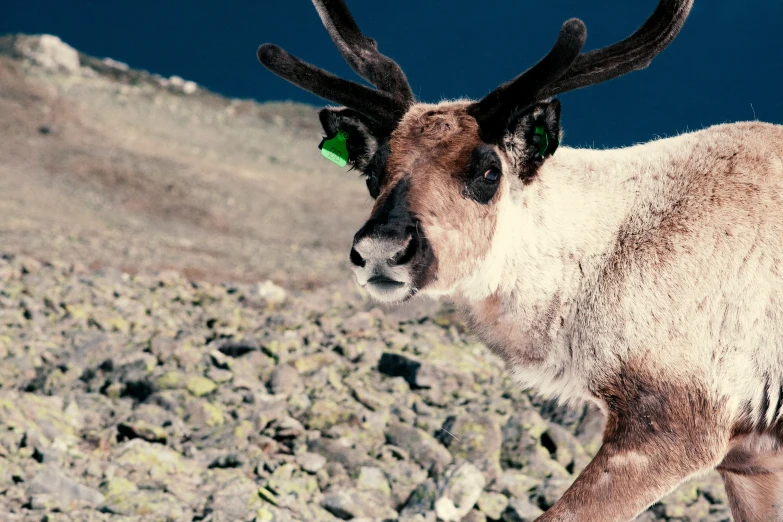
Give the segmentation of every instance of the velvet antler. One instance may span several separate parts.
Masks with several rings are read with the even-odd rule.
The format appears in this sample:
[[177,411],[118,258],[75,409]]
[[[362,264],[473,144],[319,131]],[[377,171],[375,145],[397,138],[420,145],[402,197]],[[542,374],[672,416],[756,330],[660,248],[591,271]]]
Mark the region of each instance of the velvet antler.
[[615,44],[579,55],[567,73],[544,89],[541,93],[545,98],[598,83],[604,82],[636,70],[646,68],[655,56],[662,52],[673,40],[681,30],[693,5],[693,0],[661,0],[653,13],[643,25],[629,37]]
[[407,79],[398,64],[378,51],[376,41],[363,35],[343,0],[312,0],[323,23],[340,52],[354,71],[374,85],[380,90],[390,94],[408,106],[413,103],[414,97]]
[[343,0],[312,0],[328,32],[341,53],[348,63],[358,74],[377,87],[376,91],[355,82],[343,79],[301,60],[272,44],[265,44],[259,47],[257,55],[262,64],[275,74],[320,97],[356,110],[374,121],[379,131],[390,132],[415,99],[406,78],[398,64],[378,51],[375,41],[363,35]]
[[495,90],[467,109],[478,121],[487,139],[496,139],[502,132],[507,118],[516,107],[523,108],[555,95],[612,79],[647,66],[655,56],[668,46],[681,29],[693,5],[693,0],[661,0],[654,12],[644,24],[629,37],[615,44],[585,53],[580,53],[586,34],[584,24],[577,19],[570,20],[564,24],[557,42],[549,54],[531,69]]
[[535,65],[512,80],[502,85],[468,108],[468,112],[477,119],[481,128],[490,140],[495,138],[502,129],[512,111],[518,106],[524,107],[542,98],[540,93],[547,85],[561,77],[573,63],[583,47],[586,37],[586,29],[582,20],[572,19],[563,24],[557,41],[548,54]]

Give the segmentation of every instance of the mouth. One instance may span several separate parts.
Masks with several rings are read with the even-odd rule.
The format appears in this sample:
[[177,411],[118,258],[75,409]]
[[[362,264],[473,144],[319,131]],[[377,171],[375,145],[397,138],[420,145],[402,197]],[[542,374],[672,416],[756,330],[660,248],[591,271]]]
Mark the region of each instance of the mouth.
[[403,301],[409,298],[413,295],[411,284],[405,282],[392,279],[384,275],[378,274],[369,278],[364,286],[372,297],[383,302],[396,302]]

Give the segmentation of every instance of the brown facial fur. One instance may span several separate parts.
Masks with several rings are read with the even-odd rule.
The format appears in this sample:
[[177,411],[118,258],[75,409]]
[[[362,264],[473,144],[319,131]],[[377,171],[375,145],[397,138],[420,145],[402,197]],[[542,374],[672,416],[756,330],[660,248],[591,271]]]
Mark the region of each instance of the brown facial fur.
[[477,121],[466,113],[467,103],[456,102],[444,105],[418,105],[411,108],[392,135],[390,142],[391,153],[387,167],[388,175],[378,201],[382,200],[400,179],[407,177],[410,181],[409,203],[411,211],[421,223],[438,260],[437,281],[431,286],[444,290],[472,272],[478,261],[484,258],[488,252],[497,217],[494,204],[502,194],[502,187],[489,205],[483,205],[462,196],[463,174],[470,162],[471,153],[481,143]]

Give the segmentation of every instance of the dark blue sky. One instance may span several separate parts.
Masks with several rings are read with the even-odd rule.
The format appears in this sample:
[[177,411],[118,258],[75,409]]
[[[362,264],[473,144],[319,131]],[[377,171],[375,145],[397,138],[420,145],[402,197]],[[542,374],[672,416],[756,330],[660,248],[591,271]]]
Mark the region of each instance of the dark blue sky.
[[[109,56],[133,66],[168,76],[176,74],[227,96],[268,100],[290,99],[323,106],[323,102],[267,72],[255,59],[257,45],[273,41],[299,57],[346,77],[356,78],[333,46],[309,0],[152,1],[110,2],[46,0],[9,1],[0,17],[0,32],[54,33],[79,50],[98,57]],[[783,3],[779,0],[696,0],[694,9],[680,36],[649,68],[610,82],[561,96],[567,145],[619,146],[722,122],[752,119],[759,119],[783,124]],[[551,48],[562,22],[569,17],[581,17],[588,26],[587,50],[608,44],[629,35],[653,10],[658,0],[560,0],[556,2],[525,0],[443,1],[427,0],[347,0],[363,32],[379,41],[379,49],[401,63],[419,99],[430,101],[465,96],[477,98],[530,66]]]

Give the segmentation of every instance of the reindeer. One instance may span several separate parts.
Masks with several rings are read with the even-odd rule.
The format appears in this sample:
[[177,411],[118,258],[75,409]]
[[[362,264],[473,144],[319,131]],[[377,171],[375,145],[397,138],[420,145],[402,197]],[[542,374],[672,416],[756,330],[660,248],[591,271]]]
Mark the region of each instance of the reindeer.
[[448,299],[464,310],[476,335],[507,363],[521,383],[570,402],[590,401],[607,414],[602,447],[559,501],[537,521],[628,521],[687,479],[717,468],[722,476],[735,519],[741,521],[783,522],[783,126],[754,122],[726,124],[626,148],[603,151],[559,147],[561,105],[554,96],[642,69],[679,34],[694,0],[661,0],[650,18],[629,38],[600,49],[581,53],[587,30],[579,19],[566,21],[552,50],[534,66],[477,101],[417,102],[399,65],[378,51],[375,41],[363,35],[343,0],[312,0],[327,30],[350,66],[377,89],[336,77],[267,43],[258,49],[259,60],[272,72],[310,92],[339,105],[319,112],[326,138],[343,137],[348,163],[363,174],[374,204],[368,221],[355,235],[349,257],[358,283],[379,302],[402,302],[418,294]]

